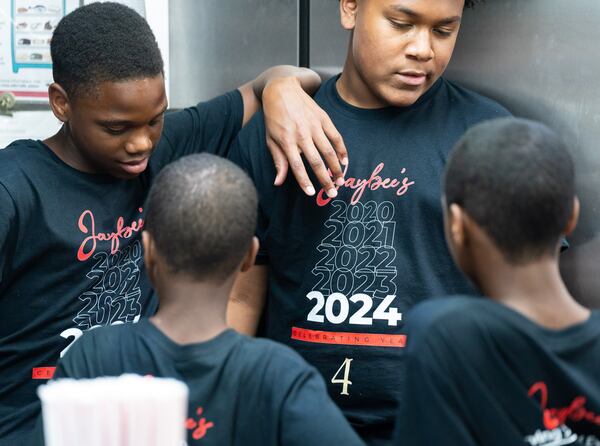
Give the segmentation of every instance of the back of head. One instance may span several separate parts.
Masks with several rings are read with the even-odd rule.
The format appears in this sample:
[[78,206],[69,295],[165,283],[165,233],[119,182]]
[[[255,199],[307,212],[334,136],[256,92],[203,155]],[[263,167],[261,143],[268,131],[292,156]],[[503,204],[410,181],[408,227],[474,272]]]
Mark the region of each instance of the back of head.
[[93,90],[94,86],[106,81],[115,82],[154,77],[163,73],[163,61],[155,38],[145,19],[129,7],[112,2],[90,4],[79,8],[62,18],[54,32],[51,43],[51,55],[53,63],[53,73],[54,81],[61,85],[70,96],[74,97],[86,91]]
[[456,145],[447,164],[444,185],[447,206],[458,204],[485,231],[510,263],[523,263],[555,252],[559,240],[572,214],[575,195],[575,178],[573,161],[564,143],[557,134],[541,123],[520,119],[505,118],[485,122],[470,129]]
[[145,229],[151,234],[160,255],[170,272],[184,275],[199,281],[222,282],[232,275],[239,267],[251,244],[256,225],[258,199],[255,188],[251,180],[241,169],[231,162],[213,155],[201,154],[185,157],[173,162],[161,171],[150,190],[146,205]]

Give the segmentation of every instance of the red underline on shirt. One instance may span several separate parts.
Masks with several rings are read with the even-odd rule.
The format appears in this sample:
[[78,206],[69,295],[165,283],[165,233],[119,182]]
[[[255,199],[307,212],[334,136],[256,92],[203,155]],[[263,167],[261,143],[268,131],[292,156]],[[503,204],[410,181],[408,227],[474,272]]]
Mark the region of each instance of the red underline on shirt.
[[292,327],[291,338],[295,340],[314,343],[342,345],[381,347],[405,348],[406,342],[406,335],[395,335],[375,333],[362,333],[340,332],[322,331],[310,330],[296,327]]
[[52,378],[55,372],[56,367],[37,367],[32,369],[32,379],[36,380],[40,379],[41,380],[47,380]]

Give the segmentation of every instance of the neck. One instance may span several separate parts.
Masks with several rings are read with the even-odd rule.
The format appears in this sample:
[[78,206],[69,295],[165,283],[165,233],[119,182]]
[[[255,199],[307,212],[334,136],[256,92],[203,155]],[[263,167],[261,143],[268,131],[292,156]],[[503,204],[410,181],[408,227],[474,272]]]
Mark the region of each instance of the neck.
[[43,141],[55,154],[59,158],[66,164],[75,169],[85,172],[87,171],[86,169],[81,167],[85,164],[82,160],[81,157],[70,136],[67,124],[64,124],[57,133],[51,137]]
[[151,320],[164,334],[178,344],[187,344],[203,342],[213,338],[227,329],[226,318],[226,310],[229,296],[233,283],[233,279],[228,279],[222,284],[215,284],[195,281],[179,277],[175,278],[171,277],[157,283],[155,287],[159,297],[159,310]]
[[583,322],[590,316],[589,310],[577,303],[568,291],[560,275],[557,258],[550,256],[522,265],[513,265],[508,263],[503,259],[498,258],[489,262],[479,262],[481,267],[477,274],[482,292],[494,300],[511,308],[542,326],[553,329],[560,329]]

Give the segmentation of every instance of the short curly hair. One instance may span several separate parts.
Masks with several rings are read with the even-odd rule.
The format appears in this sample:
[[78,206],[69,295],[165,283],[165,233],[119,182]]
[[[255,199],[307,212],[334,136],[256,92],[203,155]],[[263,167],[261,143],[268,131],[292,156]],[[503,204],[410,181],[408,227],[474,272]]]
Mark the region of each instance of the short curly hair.
[[146,20],[132,9],[119,3],[105,2],[91,4],[78,8],[63,18],[54,31],[51,43],[51,55],[53,63],[53,73],[54,81],[61,85],[70,97],[76,97],[93,91],[98,84],[108,81],[112,82],[154,77],[164,73],[162,57],[155,38]]

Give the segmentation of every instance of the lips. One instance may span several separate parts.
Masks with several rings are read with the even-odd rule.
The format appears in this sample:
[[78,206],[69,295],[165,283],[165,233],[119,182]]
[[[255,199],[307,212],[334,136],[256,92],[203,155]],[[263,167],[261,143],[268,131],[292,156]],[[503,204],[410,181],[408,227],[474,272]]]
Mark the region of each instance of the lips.
[[141,160],[137,160],[125,162],[121,162],[119,163],[122,169],[126,172],[131,175],[138,175],[145,171],[147,167],[149,158],[148,157]]
[[406,70],[401,72],[397,73],[398,78],[406,85],[415,86],[420,86],[426,83],[427,79],[427,73],[422,71],[412,70]]

